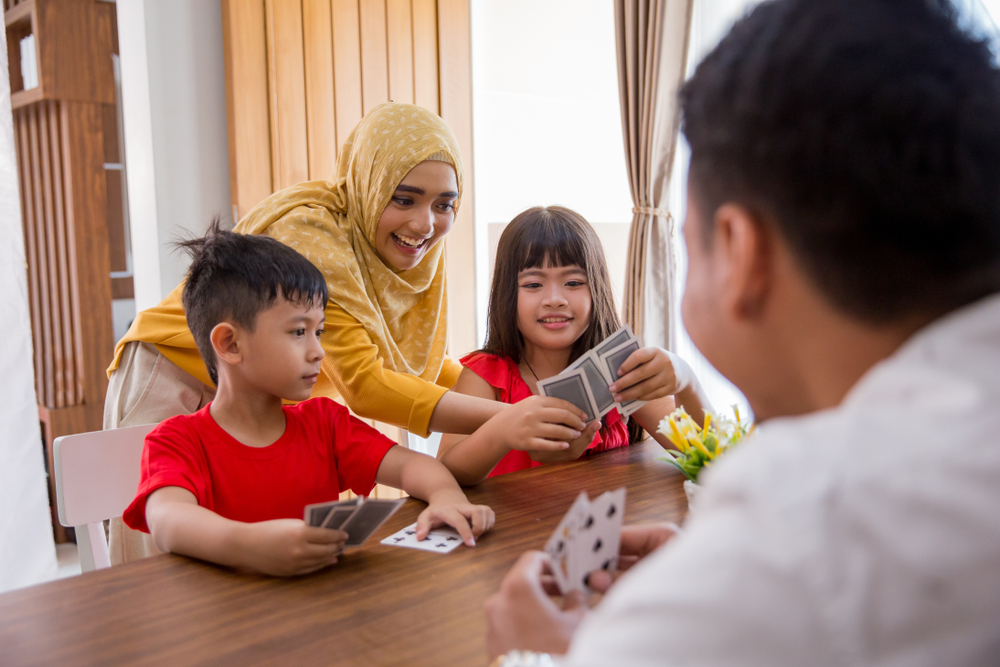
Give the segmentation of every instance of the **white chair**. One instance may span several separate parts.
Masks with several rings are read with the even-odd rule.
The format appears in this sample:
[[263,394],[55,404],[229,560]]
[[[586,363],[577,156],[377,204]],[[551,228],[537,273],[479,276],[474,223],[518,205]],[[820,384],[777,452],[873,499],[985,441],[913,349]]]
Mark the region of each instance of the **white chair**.
[[54,470],[58,517],[61,524],[75,529],[82,572],[110,567],[109,549],[102,521],[120,516],[135,496],[139,484],[141,459],[145,437],[157,424],[138,426],[59,437],[54,442]]

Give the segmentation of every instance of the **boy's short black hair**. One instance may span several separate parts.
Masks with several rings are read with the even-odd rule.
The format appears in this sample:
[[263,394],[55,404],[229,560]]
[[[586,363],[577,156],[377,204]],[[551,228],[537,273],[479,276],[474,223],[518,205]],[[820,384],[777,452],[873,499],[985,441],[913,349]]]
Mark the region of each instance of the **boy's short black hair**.
[[691,192],[707,221],[725,201],[742,204],[779,228],[809,276],[836,308],[860,320],[879,324],[911,316],[936,316],[1000,290],[1000,76],[989,42],[962,29],[954,6],[943,0],[774,0],[760,5],[740,21],[700,65],[680,93],[684,133],[691,147]]
[[175,244],[187,251],[192,258],[182,295],[187,322],[213,382],[218,383],[216,358],[210,337],[215,326],[224,321],[253,332],[258,314],[273,305],[279,296],[297,304],[324,307],[328,299],[328,287],[321,271],[294,249],[266,236],[239,234],[222,230],[220,221],[215,218],[204,237]]

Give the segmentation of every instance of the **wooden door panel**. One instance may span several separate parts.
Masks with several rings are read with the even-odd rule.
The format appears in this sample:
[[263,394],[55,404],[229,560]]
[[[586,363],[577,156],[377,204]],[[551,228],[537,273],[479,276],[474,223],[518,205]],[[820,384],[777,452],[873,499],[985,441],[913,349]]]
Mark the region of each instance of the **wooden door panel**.
[[256,204],[274,191],[271,170],[270,106],[269,98],[264,0],[223,0],[223,31],[228,123],[228,142],[230,158],[230,180],[234,224]]
[[361,62],[363,110],[365,115],[375,107],[389,100],[386,24],[386,0],[360,0],[359,7],[361,38]]
[[412,0],[414,92],[414,103],[439,114],[438,38],[437,0]]
[[332,0],[332,23],[334,62],[334,95],[336,107],[336,133],[338,154],[350,133],[363,116],[362,91],[360,19],[359,13],[358,0]]
[[411,5],[411,0],[386,0],[386,25],[388,65],[388,93],[390,101],[414,104],[413,23]]
[[306,115],[306,95],[303,41],[302,0],[265,0],[268,41],[268,67],[271,110],[272,170],[275,189],[282,189],[309,179]]
[[309,164],[309,176],[311,180],[332,178],[335,170],[337,153],[333,58],[332,17],[330,0],[303,0],[303,31],[307,129]]
[[[364,114],[387,100],[416,103],[440,114],[456,134],[464,161],[465,187],[461,211],[448,240],[448,271],[453,276],[474,276],[474,248],[469,0],[223,0],[231,180],[235,219],[241,217],[271,192],[306,180],[332,177],[342,145]],[[449,285],[449,321],[450,349],[457,354],[473,349],[477,343],[474,301],[474,280],[452,281]]]

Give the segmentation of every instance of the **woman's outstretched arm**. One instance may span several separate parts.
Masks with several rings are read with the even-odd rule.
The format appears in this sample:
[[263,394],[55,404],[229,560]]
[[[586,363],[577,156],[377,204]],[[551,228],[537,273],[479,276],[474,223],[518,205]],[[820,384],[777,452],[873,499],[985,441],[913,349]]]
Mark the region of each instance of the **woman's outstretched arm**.
[[550,397],[532,396],[512,405],[495,402],[495,389],[469,368],[463,370],[450,396],[489,401],[504,408],[503,412],[490,419],[470,435],[443,434],[438,457],[463,486],[474,485],[485,479],[501,459],[509,452],[515,449],[539,453],[559,453],[572,450],[573,454],[567,460],[577,458],[592,440],[599,422],[595,421],[588,429],[584,422],[582,411],[566,401]]
[[[331,381],[343,402],[358,416],[402,427],[415,434],[424,437],[431,431],[467,434],[472,432],[504,408],[503,404],[490,400],[448,392],[449,387],[411,375],[387,369],[376,346],[362,324],[337,305],[330,303],[327,307],[323,344],[326,354],[322,366],[323,374]],[[318,385],[313,395],[322,395],[322,388]]]

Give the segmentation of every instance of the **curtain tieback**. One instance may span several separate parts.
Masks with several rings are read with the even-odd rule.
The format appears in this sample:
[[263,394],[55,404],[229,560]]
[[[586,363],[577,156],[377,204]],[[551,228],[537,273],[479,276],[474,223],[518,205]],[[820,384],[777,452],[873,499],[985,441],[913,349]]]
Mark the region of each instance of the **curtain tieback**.
[[670,212],[665,209],[642,206],[634,206],[632,210],[633,214],[646,213],[644,214],[654,215],[670,219],[672,219]]

